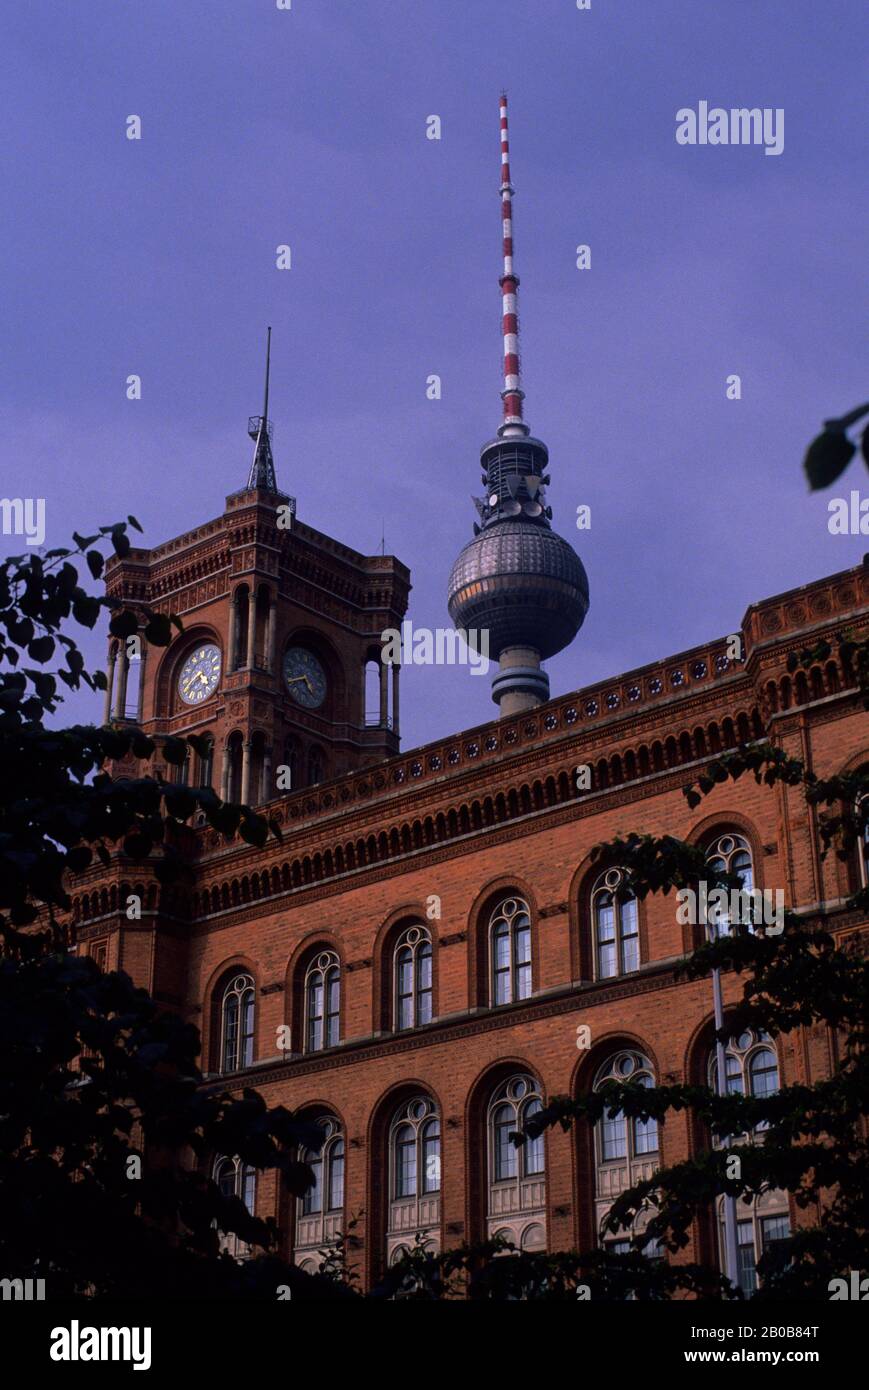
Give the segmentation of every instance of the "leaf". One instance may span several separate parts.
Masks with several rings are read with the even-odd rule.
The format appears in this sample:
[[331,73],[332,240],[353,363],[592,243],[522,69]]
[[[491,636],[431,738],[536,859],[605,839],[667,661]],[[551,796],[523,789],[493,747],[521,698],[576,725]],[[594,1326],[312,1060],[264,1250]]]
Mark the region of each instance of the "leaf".
[[138,630],[138,620],[135,614],[128,609],[113,614],[109,624],[109,630],[112,635],[124,638],[135,634]]
[[111,533],[112,544],[117,555],[121,558],[125,558],[129,555],[131,547],[130,542],[121,524],[113,529]]
[[86,560],[91,574],[95,579],[99,579],[103,573],[104,565],[104,559],[101,553],[96,550],[89,550],[86,555]]
[[856,452],[856,447],[843,431],[833,430],[824,430],[808,447],[804,460],[804,469],[812,491],[819,490],[833,483],[845,470]]
[[53,636],[46,635],[35,639],[28,645],[28,654],[31,659],[44,663],[50,659],[54,652],[55,648],[55,642]]

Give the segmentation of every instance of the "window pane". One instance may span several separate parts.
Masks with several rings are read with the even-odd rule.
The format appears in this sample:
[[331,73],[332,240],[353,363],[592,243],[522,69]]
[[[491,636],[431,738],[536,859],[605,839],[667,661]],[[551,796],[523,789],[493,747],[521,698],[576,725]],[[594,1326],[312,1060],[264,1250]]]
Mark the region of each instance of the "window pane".
[[776,1056],[770,1049],[762,1048],[752,1055],[749,1066],[749,1088],[752,1095],[762,1097],[774,1094],[779,1088],[778,1070]]
[[237,994],[231,994],[226,1000],[224,1006],[224,1070],[230,1071],[235,1070],[238,1044],[238,1026],[239,1002]]
[[411,1126],[403,1126],[397,1133],[395,1139],[396,1197],[416,1195],[416,1139]]
[[440,1190],[441,1179],[440,1140],[439,1126],[437,1120],[431,1120],[424,1126],[422,1138],[423,1176],[423,1192],[432,1192]]
[[657,1121],[651,1118],[645,1122],[637,1118],[634,1122],[634,1142],[636,1155],[657,1152],[658,1144]]
[[249,1213],[253,1214],[254,1210],[255,1188],[255,1170],[250,1166],[245,1166],[243,1172],[241,1196],[244,1203]]
[[306,1155],[306,1161],[312,1169],[315,1176],[315,1183],[304,1195],[302,1201],[303,1214],[308,1215],[321,1212],[322,1206],[322,1172],[323,1166],[322,1155],[310,1150]]
[[509,1134],[517,1129],[515,1112],[511,1105],[503,1105],[498,1107],[493,1116],[492,1125],[494,1148],[494,1181],[506,1180],[518,1176],[517,1150],[509,1140]]
[[625,1116],[619,1112],[614,1117],[608,1112],[601,1122],[602,1146],[602,1157],[604,1161],[627,1157],[627,1132]]
[[251,1066],[253,1061],[254,1021],[254,994],[252,990],[246,990],[242,1000],[242,1040],[240,1066]]
[[753,1221],[738,1221],[737,1228],[738,1284],[745,1295],[751,1295],[756,1289],[757,1285]]
[[614,940],[615,936],[615,915],[612,897],[608,894],[600,894],[597,900],[597,930],[598,942],[602,944]]
[[517,978],[516,999],[524,999],[530,997],[532,991],[531,986],[531,968],[530,964],[519,966],[517,974]]
[[[531,940],[530,925],[519,925],[516,930],[515,938],[516,942],[516,965],[530,964],[531,956]],[[528,921],[524,917],[518,920],[522,923]]]
[[[527,1140],[523,1150],[525,1170],[526,1175],[542,1174],[545,1170],[545,1160],[544,1137],[541,1133],[536,1138]],[[542,1105],[539,1100],[532,1100],[526,1107],[523,1114],[523,1121],[542,1110]]]
[[330,1152],[328,1207],[330,1211],[340,1210],[344,1203],[344,1148],[343,1141],[339,1140],[333,1146]]
[[599,970],[600,978],[609,978],[617,974],[616,953],[616,947],[614,942],[600,946],[599,951]]

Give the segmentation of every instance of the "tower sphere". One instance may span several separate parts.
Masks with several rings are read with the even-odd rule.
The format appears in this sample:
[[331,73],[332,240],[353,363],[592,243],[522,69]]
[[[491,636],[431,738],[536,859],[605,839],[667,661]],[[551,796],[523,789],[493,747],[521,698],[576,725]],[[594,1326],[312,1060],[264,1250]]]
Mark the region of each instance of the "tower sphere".
[[550,528],[521,520],[505,519],[486,528],[463,548],[454,562],[448,584],[448,611],[457,628],[488,631],[489,655],[497,660],[504,649],[523,646],[535,650],[544,661],[570,644],[582,625],[589,606],[588,578],[582,562],[570,545]]

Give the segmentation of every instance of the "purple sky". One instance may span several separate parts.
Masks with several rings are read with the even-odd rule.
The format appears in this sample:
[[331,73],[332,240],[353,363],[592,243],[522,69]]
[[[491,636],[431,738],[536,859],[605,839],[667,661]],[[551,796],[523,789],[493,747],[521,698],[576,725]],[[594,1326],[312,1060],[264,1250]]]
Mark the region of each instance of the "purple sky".
[[[446,626],[446,580],[453,557],[471,534],[480,445],[498,425],[500,377],[498,91],[509,90],[526,417],[550,448],[555,526],[578,548],[590,576],[591,611],[574,645],[547,666],[556,695],[734,630],[748,603],[859,562],[867,539],[827,534],[827,500],[869,483],[858,462],[830,494],[808,495],[799,463],[821,419],[866,400],[866,14],[851,0],[596,0],[588,13],[565,0],[298,0],[284,13],[270,0],[148,0],[148,4],[30,2],[6,11],[2,244],[1,495],[46,497],[48,545],[133,511],[154,545],[222,511],[226,494],[245,484],[251,453],[245,421],[260,409],[264,327],[273,324],[272,414],[279,484],[297,496],[300,518],[364,552],[377,552],[384,518],[387,546],[413,569],[410,617],[416,626]],[[495,716],[488,681],[460,668],[410,668],[403,678],[404,748]],[[675,111],[699,103],[785,108],[785,153],[768,158],[759,147],[679,147]],[[100,718],[101,702],[88,695],[67,702],[64,718]],[[293,270],[275,270],[275,246],[292,245]],[[143,400],[125,400],[127,374],[142,375]],[[592,245],[592,270],[575,269],[576,244]],[[742,401],[725,399],[727,374],[742,375]],[[592,506],[591,532],[575,531],[578,504]],[[429,373],[443,377],[442,401],[425,399]],[[124,138],[130,113],[143,120],[141,143]],[[425,139],[425,118],[442,117],[442,141]],[[0,537],[5,552],[22,549],[20,538]]]

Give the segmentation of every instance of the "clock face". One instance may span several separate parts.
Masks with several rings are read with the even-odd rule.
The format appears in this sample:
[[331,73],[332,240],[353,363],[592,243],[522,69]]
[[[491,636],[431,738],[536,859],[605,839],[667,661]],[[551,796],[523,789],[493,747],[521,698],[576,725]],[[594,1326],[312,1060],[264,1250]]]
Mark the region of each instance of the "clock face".
[[325,671],[316,656],[305,648],[292,646],[287,649],[284,657],[283,668],[284,681],[291,696],[302,706],[313,709],[320,707],[325,700],[327,689],[327,681]]
[[192,651],[184,663],[178,679],[178,692],[182,701],[189,705],[199,705],[211,696],[216,690],[221,675],[221,656],[219,648],[215,644],[205,643]]

